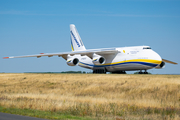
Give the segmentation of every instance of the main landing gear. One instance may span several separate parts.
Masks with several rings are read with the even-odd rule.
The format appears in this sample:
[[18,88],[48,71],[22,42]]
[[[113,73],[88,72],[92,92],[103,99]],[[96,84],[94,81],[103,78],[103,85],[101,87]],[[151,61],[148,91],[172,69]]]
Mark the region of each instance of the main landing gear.
[[147,70],[144,71],[146,72],[142,72],[142,70],[140,70],[139,74],[148,74]]
[[106,70],[104,69],[95,69],[94,71],[93,69],[93,74],[106,74]]

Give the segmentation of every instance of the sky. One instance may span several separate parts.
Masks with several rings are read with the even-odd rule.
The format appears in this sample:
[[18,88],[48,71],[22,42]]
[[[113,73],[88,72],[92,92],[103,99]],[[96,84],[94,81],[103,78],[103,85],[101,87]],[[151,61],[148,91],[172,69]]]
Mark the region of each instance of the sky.
[[[0,0],[0,72],[11,73],[36,72],[52,72],[71,71],[69,70],[92,72],[91,70],[76,66],[72,67],[67,65],[65,60],[56,56],[52,57],[30,58],[2,59],[4,57],[12,56],[29,55],[43,53],[49,53],[66,52],[71,51],[70,40],[70,35],[69,24],[75,24],[77,29],[86,48],[86,49],[107,48],[118,47],[133,46],[148,45],[163,58],[169,60],[179,63],[178,65],[168,64],[162,69],[152,69],[147,71],[156,74],[180,74],[180,46],[180,0]],[[126,72],[131,73],[135,72]]]

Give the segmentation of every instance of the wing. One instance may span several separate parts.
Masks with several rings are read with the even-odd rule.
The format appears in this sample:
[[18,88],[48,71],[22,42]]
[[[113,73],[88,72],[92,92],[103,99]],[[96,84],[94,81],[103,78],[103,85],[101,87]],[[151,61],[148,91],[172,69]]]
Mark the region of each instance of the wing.
[[5,57],[3,57],[3,59],[16,58],[20,58],[31,57],[35,57],[39,58],[43,56],[47,56],[50,57],[54,56],[63,57],[65,59],[67,59],[67,55],[74,55],[78,54],[82,55],[86,55],[90,57],[95,53],[100,55],[107,54],[117,53],[118,52],[115,48],[111,49],[113,48],[107,49],[107,48],[105,49],[94,49],[82,51],[77,51],[73,52],[75,51],[69,52],[54,53],[43,53],[32,55],[17,56]]
[[162,59],[162,61],[173,64],[179,64],[168,60]]

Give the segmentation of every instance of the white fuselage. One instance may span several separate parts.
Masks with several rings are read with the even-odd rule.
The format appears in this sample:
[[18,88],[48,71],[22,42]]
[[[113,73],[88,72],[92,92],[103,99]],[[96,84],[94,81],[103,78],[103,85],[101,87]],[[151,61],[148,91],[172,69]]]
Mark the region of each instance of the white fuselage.
[[101,55],[106,59],[106,61],[105,63],[101,65],[97,65],[93,64],[92,59],[89,57],[85,55],[86,56],[77,56],[79,60],[79,64],[78,65],[85,68],[93,69],[106,69],[106,71],[111,72],[118,71],[122,71],[141,70],[145,70],[153,68],[159,65],[162,61],[161,57],[148,46],[138,46],[134,47],[128,47],[114,48],[119,52],[112,54]]

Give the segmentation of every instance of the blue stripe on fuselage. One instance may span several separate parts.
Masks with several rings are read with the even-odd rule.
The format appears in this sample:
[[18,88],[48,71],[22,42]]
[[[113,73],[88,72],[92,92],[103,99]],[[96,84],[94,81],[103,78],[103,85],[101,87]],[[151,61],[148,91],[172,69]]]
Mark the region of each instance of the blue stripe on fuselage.
[[103,67],[114,66],[118,65],[131,64],[135,63],[136,64],[147,65],[145,66],[155,67],[158,65],[153,63],[139,62],[127,62],[115,64],[107,65],[99,65],[89,64],[81,62],[80,63],[82,64],[93,67]]

